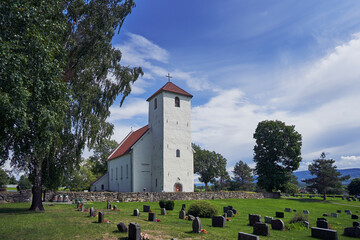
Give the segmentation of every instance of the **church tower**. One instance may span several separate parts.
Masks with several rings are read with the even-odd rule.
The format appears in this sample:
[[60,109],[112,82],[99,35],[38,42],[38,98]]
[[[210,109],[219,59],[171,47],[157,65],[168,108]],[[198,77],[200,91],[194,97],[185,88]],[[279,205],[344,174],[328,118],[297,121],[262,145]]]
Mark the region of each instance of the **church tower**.
[[193,155],[191,143],[191,99],[193,96],[169,81],[153,95],[146,100],[149,102],[149,130],[151,131],[152,141],[151,168],[151,189],[155,192],[174,192],[178,191],[185,192],[193,192],[194,188]]

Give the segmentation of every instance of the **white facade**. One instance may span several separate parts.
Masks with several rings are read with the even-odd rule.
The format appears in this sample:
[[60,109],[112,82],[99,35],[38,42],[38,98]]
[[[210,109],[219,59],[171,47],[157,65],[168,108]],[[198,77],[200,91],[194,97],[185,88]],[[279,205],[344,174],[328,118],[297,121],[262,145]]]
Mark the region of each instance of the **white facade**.
[[[149,105],[149,126],[130,133],[108,158],[108,186],[108,190],[120,192],[140,192],[144,191],[151,192],[173,192],[178,191],[189,192],[193,192],[194,188],[193,159],[193,154],[191,144],[191,95],[169,82],[153,96],[148,99]],[[119,157],[115,157],[117,152],[121,153]],[[166,86],[172,87],[167,91]]]

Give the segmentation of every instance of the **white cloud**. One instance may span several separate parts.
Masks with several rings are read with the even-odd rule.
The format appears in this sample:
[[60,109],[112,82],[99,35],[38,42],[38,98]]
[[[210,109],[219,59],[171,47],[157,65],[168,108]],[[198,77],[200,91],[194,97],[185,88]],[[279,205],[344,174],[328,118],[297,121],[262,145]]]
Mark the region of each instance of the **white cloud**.
[[148,104],[144,99],[138,98],[129,98],[123,105],[122,107],[116,106],[114,106],[110,107],[110,110],[111,114],[108,120],[109,121],[113,123],[120,120],[127,119],[131,119],[139,115],[145,118],[146,118],[148,111]]
[[359,168],[360,166],[360,156],[341,156],[341,160],[340,161],[336,161],[335,165],[339,168],[337,169],[350,168]]

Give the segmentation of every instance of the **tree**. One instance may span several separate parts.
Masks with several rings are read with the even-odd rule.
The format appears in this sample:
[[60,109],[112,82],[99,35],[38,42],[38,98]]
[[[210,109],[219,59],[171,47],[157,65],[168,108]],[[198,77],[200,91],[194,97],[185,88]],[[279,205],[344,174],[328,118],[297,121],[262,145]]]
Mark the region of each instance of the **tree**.
[[312,190],[316,190],[324,196],[324,200],[326,200],[326,193],[330,191],[338,190],[342,190],[342,181],[348,180],[351,177],[348,175],[340,177],[341,173],[336,170],[337,167],[334,164],[336,160],[330,159],[326,159],[325,153],[322,153],[319,159],[313,160],[313,163],[308,166],[308,170],[310,171],[311,175],[315,175],[315,178],[307,179],[303,180],[307,185],[308,183],[307,189]]
[[92,168],[92,163],[88,160],[83,159],[81,165],[78,169],[74,169],[67,177],[65,183],[67,188],[72,189],[70,190],[75,191],[90,190],[90,186],[92,182],[94,182],[97,178],[93,173],[91,170]]
[[91,170],[94,174],[99,176],[100,175],[104,174],[107,170],[107,158],[118,145],[118,144],[115,140],[105,139],[101,142],[101,143],[96,145],[94,148],[94,153],[89,159],[89,160],[92,164],[93,162]]
[[352,195],[360,195],[360,178],[355,178],[353,179],[352,179],[350,183],[347,188],[348,188],[349,194]]
[[226,164],[227,160],[221,155],[213,151],[213,152],[207,151],[209,150],[201,149],[197,144],[192,144],[192,148],[194,149],[194,173],[198,174],[200,175],[199,180],[205,184],[205,190],[208,191],[208,183],[212,181],[214,182],[216,178],[220,177],[221,175],[225,176],[226,168]]
[[32,187],[32,185],[29,179],[29,178],[26,177],[26,175],[22,175],[19,180],[18,186],[20,190],[31,189]]
[[219,174],[218,180],[217,178],[215,178],[210,181],[213,185],[213,187],[214,191],[227,190],[231,183],[231,179],[227,171],[226,170]]
[[264,189],[269,192],[276,190],[280,190],[284,191],[285,185],[289,180],[289,174],[298,169],[300,161],[302,160],[301,155],[302,138],[300,134],[295,130],[295,126],[287,126],[284,122],[278,121],[264,121],[259,122],[254,134],[254,138],[256,139],[256,144],[254,147],[254,160],[256,164],[255,173],[259,176],[257,177],[259,187]]
[[0,168],[0,187],[3,187],[8,184],[9,180],[9,178],[6,172],[4,172],[6,171]]
[[252,175],[252,170],[247,164],[240,160],[240,161],[235,164],[233,172],[234,176],[233,179],[235,182],[236,183],[235,190],[241,190],[248,191],[253,189],[254,185],[253,180],[254,182],[254,179]]
[[9,178],[9,184],[14,184],[12,185],[17,184],[18,184],[18,182],[15,177],[16,176],[11,175]]
[[142,73],[141,69],[120,66],[121,52],[112,46],[111,41],[116,31],[120,29],[126,17],[135,5],[132,0],[65,0],[61,1],[51,0],[28,1],[24,0],[5,0],[0,6],[1,15],[0,24],[0,146],[0,165],[10,159],[11,165],[28,172],[33,185],[32,191],[33,195],[30,210],[43,210],[41,198],[43,184],[49,188],[54,188],[61,183],[62,177],[80,164],[82,152],[86,145],[90,150],[97,143],[110,136],[113,131],[113,125],[105,121],[110,114],[109,109],[118,95],[122,95],[120,106],[131,91],[131,85]]

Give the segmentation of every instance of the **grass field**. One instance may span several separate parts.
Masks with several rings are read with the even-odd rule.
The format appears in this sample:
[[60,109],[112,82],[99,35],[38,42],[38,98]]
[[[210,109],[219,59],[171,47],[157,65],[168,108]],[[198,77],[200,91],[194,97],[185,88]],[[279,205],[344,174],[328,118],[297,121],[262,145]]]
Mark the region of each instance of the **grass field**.
[[[97,219],[90,217],[88,212],[80,212],[76,210],[76,205],[54,204],[54,206],[44,205],[47,211],[36,213],[27,211],[29,203],[0,204],[0,239],[125,239],[128,234],[117,232],[116,223],[123,222],[127,225],[131,222],[136,222],[141,226],[141,231],[147,234],[153,239],[237,239],[237,232],[252,233],[253,229],[248,224],[248,214],[260,214],[263,222],[264,216],[275,217],[275,211],[284,211],[284,207],[299,210],[310,210],[309,218],[311,227],[316,225],[316,219],[326,213],[330,214],[338,210],[342,210],[338,218],[326,217],[332,229],[337,230],[339,239],[353,239],[343,236],[343,228],[353,226],[351,216],[344,213],[345,208],[356,214],[360,209],[360,202],[349,202],[336,198],[325,202],[318,199],[288,198],[280,199],[236,199],[208,200],[217,206],[220,214],[225,206],[231,205],[238,210],[239,214],[232,218],[230,222],[226,222],[226,228],[215,228],[211,226],[211,219],[201,219],[202,227],[207,233],[197,234],[191,233],[192,227],[192,222],[187,220],[180,220],[178,217],[181,206],[184,202],[188,208],[193,201],[175,201],[175,211],[168,211],[168,215],[164,216],[160,215],[160,208],[157,202],[149,203],[134,202],[130,203],[115,203],[120,211],[114,211],[106,210],[106,203],[90,203],[84,206],[88,208],[93,207],[98,210],[103,209],[105,213],[105,219],[111,222],[102,224],[96,223]],[[260,237],[260,239],[311,239],[311,230],[302,227],[284,231],[271,230],[271,237]],[[148,213],[142,213],[142,208],[144,204],[150,205],[152,210],[161,222],[147,222]],[[295,213],[285,213],[284,224],[289,227],[289,222]],[[138,208],[141,213],[140,217],[132,216],[133,210]]]

